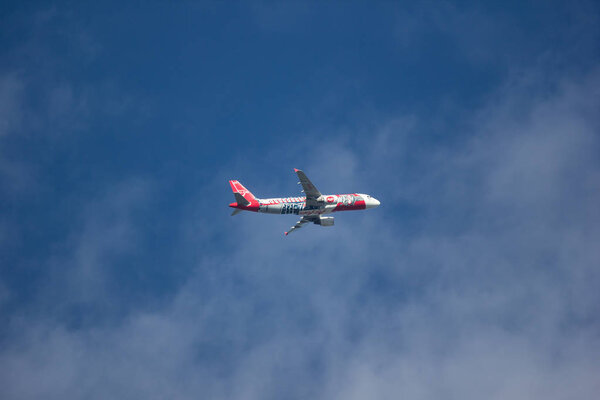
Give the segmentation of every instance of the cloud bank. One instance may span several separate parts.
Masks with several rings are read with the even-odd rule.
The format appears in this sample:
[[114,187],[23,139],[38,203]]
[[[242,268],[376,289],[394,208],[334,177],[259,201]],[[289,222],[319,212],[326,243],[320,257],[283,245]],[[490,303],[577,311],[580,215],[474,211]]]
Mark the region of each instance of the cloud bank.
[[[136,263],[131,253],[152,245],[141,236],[147,217],[142,210],[153,198],[146,180],[132,180],[113,186],[107,196],[80,208],[69,242],[48,265],[53,271],[26,312],[8,313],[0,351],[0,394],[2,398],[261,398],[418,398],[534,398],[557,399],[592,398],[598,393],[600,322],[598,315],[600,216],[600,170],[598,126],[599,72],[595,71],[581,78],[562,80],[551,93],[536,91],[529,83],[510,81],[473,115],[456,139],[432,142],[427,135],[437,124],[407,115],[378,125],[371,137],[354,141],[352,132],[336,134],[310,155],[304,168],[323,191],[335,185],[368,192],[383,200],[378,210],[338,217],[335,230],[309,227],[286,239],[279,235],[291,221],[252,214],[229,220],[226,211],[207,216],[201,203],[190,202],[188,214],[173,222],[180,227],[177,242],[186,258],[185,278],[171,294],[151,303],[129,300],[117,318],[104,318],[124,303],[117,266]],[[199,189],[196,201],[226,187],[216,180]],[[228,252],[212,250],[215,240],[225,241]],[[181,265],[165,263],[161,268],[177,270]],[[11,291],[4,290],[0,300],[7,302]],[[143,275],[144,264],[133,268]]]

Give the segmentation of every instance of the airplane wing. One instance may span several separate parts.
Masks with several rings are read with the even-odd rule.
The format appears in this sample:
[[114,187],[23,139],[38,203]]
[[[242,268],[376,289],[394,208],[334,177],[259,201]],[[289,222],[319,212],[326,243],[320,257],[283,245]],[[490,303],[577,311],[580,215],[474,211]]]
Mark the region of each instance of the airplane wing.
[[291,227],[289,231],[285,232],[286,236],[293,231],[302,227],[302,225],[310,222],[314,222],[315,219],[320,218],[317,216],[303,216],[295,225]]
[[304,173],[304,172],[298,169],[293,169],[297,174],[301,184],[303,188],[303,192],[305,193],[307,202],[308,203],[316,201],[321,195],[319,191],[312,183]]

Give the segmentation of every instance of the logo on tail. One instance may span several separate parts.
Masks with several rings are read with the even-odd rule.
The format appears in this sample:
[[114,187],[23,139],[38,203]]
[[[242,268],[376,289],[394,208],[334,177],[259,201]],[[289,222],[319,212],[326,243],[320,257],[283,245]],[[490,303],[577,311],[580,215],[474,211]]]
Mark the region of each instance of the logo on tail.
[[231,203],[229,206],[236,209],[232,215],[236,214],[241,210],[254,211],[258,211],[259,205],[258,201],[252,193],[242,185],[239,181],[235,180],[230,180],[229,182],[236,200],[236,203]]
[[[235,194],[233,195],[238,194],[243,198],[249,202],[247,203],[251,203],[256,200],[253,194],[240,183],[239,181],[235,180],[231,180],[230,183],[232,190]],[[237,195],[236,198],[237,200]]]

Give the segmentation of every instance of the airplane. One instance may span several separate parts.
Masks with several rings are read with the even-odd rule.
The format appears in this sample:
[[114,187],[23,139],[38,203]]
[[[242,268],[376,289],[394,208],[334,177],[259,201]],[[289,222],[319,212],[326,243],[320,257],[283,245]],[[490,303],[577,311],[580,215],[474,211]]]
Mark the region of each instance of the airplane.
[[237,180],[229,180],[236,201],[228,205],[235,209],[231,215],[235,215],[243,211],[248,211],[272,214],[293,214],[301,216],[300,220],[285,233],[286,236],[295,230],[300,228],[305,224],[311,222],[317,225],[326,227],[334,225],[334,217],[323,215],[341,211],[362,210],[376,207],[380,205],[379,201],[370,195],[358,193],[335,195],[323,195],[310,181],[303,171],[293,168],[299,179],[298,184],[302,185],[304,196],[299,197],[273,198],[261,199],[257,198]]

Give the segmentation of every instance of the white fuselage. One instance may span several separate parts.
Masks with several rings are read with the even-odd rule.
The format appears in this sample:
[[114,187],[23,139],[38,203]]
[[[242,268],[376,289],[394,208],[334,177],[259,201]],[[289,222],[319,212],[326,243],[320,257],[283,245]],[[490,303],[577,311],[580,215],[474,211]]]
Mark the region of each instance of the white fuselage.
[[323,201],[316,205],[306,205],[306,197],[295,197],[277,198],[257,199],[259,205],[258,212],[273,214],[319,215],[340,211],[360,210],[375,207],[379,205],[378,201],[370,196],[362,194],[354,194],[332,195],[323,195]]

